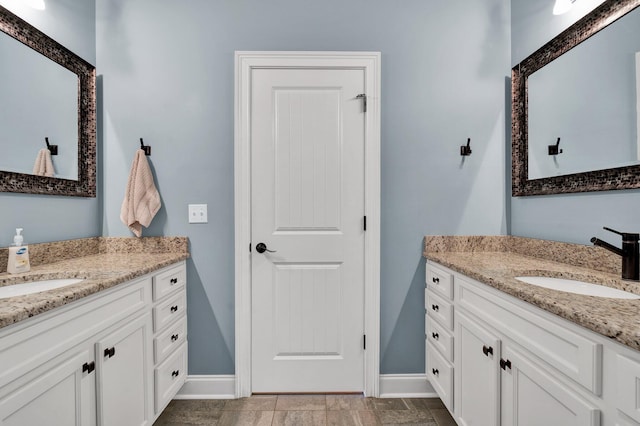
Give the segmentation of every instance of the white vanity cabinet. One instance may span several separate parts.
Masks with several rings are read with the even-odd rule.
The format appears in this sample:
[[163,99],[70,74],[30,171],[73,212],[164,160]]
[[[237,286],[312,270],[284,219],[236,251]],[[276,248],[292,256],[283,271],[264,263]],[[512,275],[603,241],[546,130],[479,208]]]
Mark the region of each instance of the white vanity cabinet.
[[[532,425],[607,426],[640,425],[640,358],[640,353],[504,293],[442,266],[428,262],[427,269],[436,268],[442,273],[449,273],[454,284],[452,307],[454,314],[454,356],[452,368],[455,372],[453,410],[447,405],[458,425]],[[427,339],[427,353],[442,352],[431,340]],[[440,396],[440,389],[434,383],[434,387]]]
[[183,263],[153,276],[153,305],[154,337],[153,341],[154,353],[154,413],[157,418],[184,383],[187,371],[187,349],[186,340],[187,336],[186,313],[186,271]]
[[500,340],[491,330],[481,326],[474,320],[456,311],[456,324],[455,349],[456,357],[455,368],[456,372],[455,393],[455,412],[460,424],[499,425],[500,376],[498,362],[500,355]]
[[[0,330],[0,426],[63,425],[151,425],[159,413],[154,410],[154,344],[152,284],[155,274],[149,275],[108,289]],[[186,370],[186,360],[179,379],[183,381]],[[184,272],[184,261],[176,266]],[[186,335],[180,341],[186,349]]]
[[432,265],[427,265],[426,272],[425,311],[426,371],[428,379],[449,411],[453,411],[454,367],[453,368],[454,352],[453,321],[454,317],[453,298],[453,278],[452,274]]
[[96,368],[98,385],[98,414],[99,424],[106,425],[141,425],[150,424],[149,405],[149,396],[151,392],[152,379],[148,373],[150,368],[150,354],[151,348],[149,344],[151,331],[151,319],[148,312],[142,316],[117,329],[96,344],[96,351],[98,362]]

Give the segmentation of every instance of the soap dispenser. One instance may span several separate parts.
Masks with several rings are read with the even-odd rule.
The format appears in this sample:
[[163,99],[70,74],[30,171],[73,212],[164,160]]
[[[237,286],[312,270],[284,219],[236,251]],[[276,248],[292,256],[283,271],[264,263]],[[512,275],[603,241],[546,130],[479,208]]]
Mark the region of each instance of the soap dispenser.
[[28,272],[30,269],[29,255],[27,246],[23,244],[22,228],[16,228],[16,234],[13,239],[14,243],[13,246],[9,247],[9,254],[8,259],[7,272],[12,274]]

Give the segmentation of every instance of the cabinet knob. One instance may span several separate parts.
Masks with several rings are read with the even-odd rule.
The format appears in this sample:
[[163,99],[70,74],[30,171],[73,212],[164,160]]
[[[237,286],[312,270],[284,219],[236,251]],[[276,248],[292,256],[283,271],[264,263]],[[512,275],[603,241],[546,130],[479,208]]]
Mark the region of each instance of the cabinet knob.
[[435,277],[433,277],[432,280],[433,283],[439,283],[439,278]]
[[439,338],[439,334],[434,332],[432,334],[433,339],[438,340]]
[[433,370],[432,368],[432,371],[433,375],[438,376],[439,376],[439,370],[434,368]]
[[170,280],[170,284],[172,284],[172,285],[177,283],[178,281],[178,279],[176,278],[171,278]]
[[174,370],[172,373],[172,377],[177,377],[179,374],[179,370]]
[[482,349],[485,356],[489,356],[489,354],[493,355],[493,348],[490,346],[483,345],[483,349]]
[[439,306],[438,305],[432,304],[432,310],[436,312],[440,311],[439,310]]
[[175,334],[171,336],[171,341],[174,342],[177,340],[178,340],[179,336],[179,334]]
[[93,362],[83,364],[82,369],[83,372],[87,372],[89,374],[95,370],[95,362],[91,361]]
[[506,367],[507,368],[511,369],[511,361],[509,360],[500,359],[500,367],[504,370],[506,371]]
[[178,307],[179,306],[175,305],[171,307],[170,310],[173,313],[178,311]]
[[110,347],[112,348],[106,348],[104,351],[104,357],[112,358],[115,354],[115,347]]

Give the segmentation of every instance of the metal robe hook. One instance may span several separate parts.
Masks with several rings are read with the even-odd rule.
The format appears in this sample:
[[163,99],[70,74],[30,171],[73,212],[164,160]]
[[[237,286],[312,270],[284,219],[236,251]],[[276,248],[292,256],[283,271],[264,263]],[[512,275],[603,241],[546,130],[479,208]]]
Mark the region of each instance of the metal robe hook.
[[151,154],[151,146],[148,145],[144,145],[143,140],[143,138],[140,138],[140,144],[141,148],[145,153],[146,156],[150,156]]
[[468,138],[466,147],[465,145],[460,146],[460,155],[463,156],[467,156],[471,155],[472,151],[470,147],[470,138]]
[[558,148],[560,147],[559,146],[561,138],[559,136],[557,139],[557,143],[554,145],[548,145],[548,155],[557,155],[563,152],[563,150]]
[[45,140],[48,151],[49,150],[51,155],[58,155],[58,145],[51,145],[49,142],[48,137],[45,137]]

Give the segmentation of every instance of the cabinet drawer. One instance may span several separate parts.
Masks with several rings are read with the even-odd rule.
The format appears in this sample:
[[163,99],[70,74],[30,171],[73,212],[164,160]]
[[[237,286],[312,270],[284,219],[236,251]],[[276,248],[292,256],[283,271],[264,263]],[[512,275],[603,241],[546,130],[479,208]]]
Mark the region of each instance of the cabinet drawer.
[[427,264],[426,269],[426,283],[428,288],[434,292],[450,300],[453,300],[453,278],[451,274],[430,264]]
[[503,299],[496,300],[496,296],[482,288],[483,284],[478,284],[456,277],[456,301],[458,306],[482,319],[525,348],[543,362],[574,380],[596,395],[601,395],[602,367],[602,345],[572,331],[567,327],[533,313]]
[[438,350],[443,357],[450,362],[453,362],[453,355],[454,339],[451,333],[450,333],[443,327],[435,321],[431,320],[427,315],[426,320],[426,334],[428,343]]
[[450,412],[453,412],[453,379],[454,369],[440,354],[429,345],[426,346],[427,369],[427,377],[433,387],[438,395]]
[[182,318],[172,325],[165,331],[154,338],[154,360],[156,364],[162,361],[185,341],[187,333],[187,327],[186,316],[183,315]]
[[185,380],[187,372],[187,345],[185,341],[180,348],[176,351],[165,361],[156,368],[154,372],[155,384],[155,413],[159,414],[176,394],[183,384]]
[[427,289],[425,293],[425,307],[429,317],[439,321],[446,329],[451,330],[453,329],[453,305],[449,302]]
[[640,388],[638,384],[640,381],[640,363],[618,354],[616,367],[617,373],[617,408],[637,422],[640,422]]
[[186,284],[186,272],[185,265],[183,264],[170,269],[153,277],[153,300],[158,301],[169,294],[185,286]]
[[154,332],[159,332],[172,323],[184,315],[186,311],[186,295],[184,291],[181,291],[153,308]]

